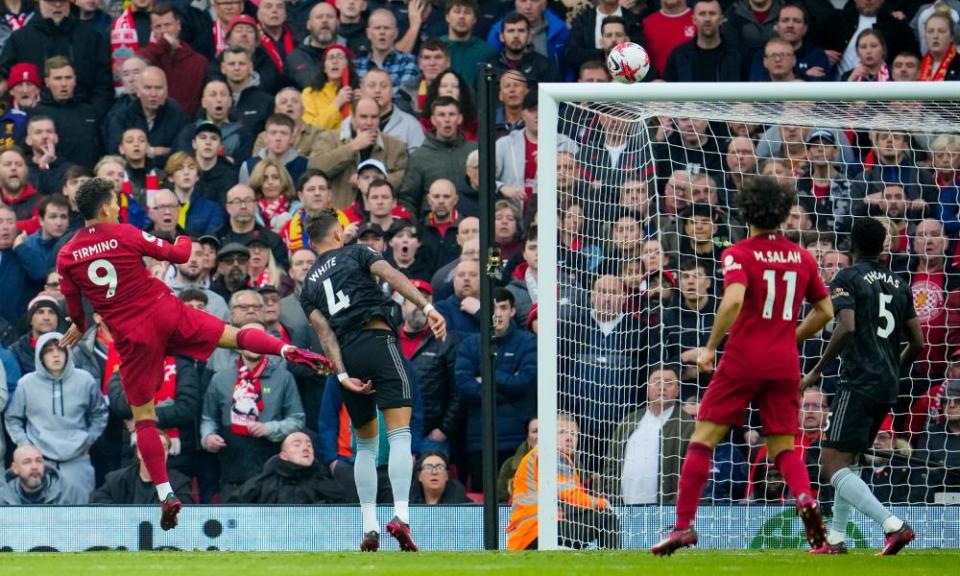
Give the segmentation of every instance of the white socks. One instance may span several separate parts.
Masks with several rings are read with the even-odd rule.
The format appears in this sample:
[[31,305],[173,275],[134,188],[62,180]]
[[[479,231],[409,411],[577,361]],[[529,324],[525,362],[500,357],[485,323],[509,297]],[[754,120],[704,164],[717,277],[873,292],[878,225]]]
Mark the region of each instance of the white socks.
[[169,494],[174,493],[169,482],[165,482],[156,486],[157,493],[160,501],[163,502]]

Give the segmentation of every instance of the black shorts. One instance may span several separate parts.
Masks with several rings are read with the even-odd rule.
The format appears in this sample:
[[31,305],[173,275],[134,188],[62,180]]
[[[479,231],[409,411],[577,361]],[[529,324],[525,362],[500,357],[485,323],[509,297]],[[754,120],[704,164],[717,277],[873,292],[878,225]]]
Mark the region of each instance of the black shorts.
[[411,376],[408,372],[396,335],[391,331],[365,329],[349,341],[341,350],[342,358],[350,377],[372,382],[375,393],[370,395],[358,394],[343,388],[343,400],[354,427],[360,427],[377,418],[377,407],[381,410],[412,406]]
[[831,400],[829,422],[820,445],[843,452],[853,454],[861,454],[871,447],[882,423],[892,407],[890,403],[880,402],[853,390],[841,389]]

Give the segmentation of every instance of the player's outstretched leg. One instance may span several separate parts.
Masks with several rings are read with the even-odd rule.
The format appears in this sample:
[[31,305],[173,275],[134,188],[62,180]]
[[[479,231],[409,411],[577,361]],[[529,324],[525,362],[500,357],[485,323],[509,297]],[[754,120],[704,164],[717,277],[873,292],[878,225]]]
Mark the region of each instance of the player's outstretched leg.
[[885,544],[879,555],[895,555],[915,538],[914,532],[909,525],[890,512],[874,495],[867,484],[861,479],[857,473],[848,467],[843,467],[832,475],[831,482],[835,490],[837,497],[845,500],[854,508],[861,511],[883,527],[886,537]]
[[411,408],[396,408],[384,410],[384,417],[388,427],[388,440],[390,451],[388,470],[394,501],[394,514],[386,529],[399,543],[401,550],[416,552],[418,547],[413,540],[409,524],[409,497],[413,471],[413,461],[411,449],[411,435],[409,425],[411,414]]
[[238,348],[261,354],[279,356],[290,362],[304,365],[312,370],[322,374],[332,374],[335,370],[332,362],[324,356],[292,345],[287,345],[281,340],[267,333],[258,327],[252,326],[240,329],[226,324],[219,343],[221,347],[234,349]]
[[182,505],[170,486],[166,468],[166,451],[157,428],[154,405],[152,401],[145,405],[131,407],[135,420],[135,428],[137,435],[137,446],[145,466],[157,491],[161,506],[161,517],[160,526],[165,532],[177,526],[177,518]]
[[680,548],[696,545],[698,538],[696,531],[691,525],[695,516],[699,500],[710,475],[713,450],[711,446],[701,442],[691,440],[688,446],[680,477],[676,509],[677,513],[676,524],[666,538],[652,547],[651,552],[656,555],[670,555]]
[[357,430],[357,446],[354,467],[354,474],[362,515],[362,527],[363,535],[360,550],[367,552],[376,552],[379,548],[380,527],[377,518],[376,496],[377,492],[377,463],[379,443],[377,420],[373,421]]

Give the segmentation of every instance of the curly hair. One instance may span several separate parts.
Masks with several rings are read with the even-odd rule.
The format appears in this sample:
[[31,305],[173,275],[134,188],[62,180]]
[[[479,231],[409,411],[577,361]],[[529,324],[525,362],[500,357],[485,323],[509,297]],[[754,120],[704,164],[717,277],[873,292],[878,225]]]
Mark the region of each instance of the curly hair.
[[788,217],[791,207],[797,203],[797,195],[795,189],[782,184],[772,177],[764,176],[756,176],[745,181],[743,187],[737,195],[737,204],[740,214],[747,223],[763,230],[772,230],[778,228]]
[[869,218],[858,218],[851,231],[851,249],[858,255],[863,257],[872,258],[878,257],[883,252],[887,231],[883,223],[876,219],[867,217]]
[[103,178],[94,178],[83,183],[77,191],[75,200],[77,205],[78,211],[85,220],[92,220],[96,218],[100,211],[101,206],[110,201],[115,193],[114,186],[112,182]]

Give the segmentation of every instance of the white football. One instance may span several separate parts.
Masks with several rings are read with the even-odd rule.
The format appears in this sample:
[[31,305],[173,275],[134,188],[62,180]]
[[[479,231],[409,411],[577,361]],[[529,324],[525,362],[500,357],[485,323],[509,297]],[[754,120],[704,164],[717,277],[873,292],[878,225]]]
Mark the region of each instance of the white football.
[[623,42],[613,48],[607,58],[607,67],[614,80],[623,83],[632,83],[641,81],[646,75],[650,66],[650,59],[644,48],[638,44],[631,42]]

